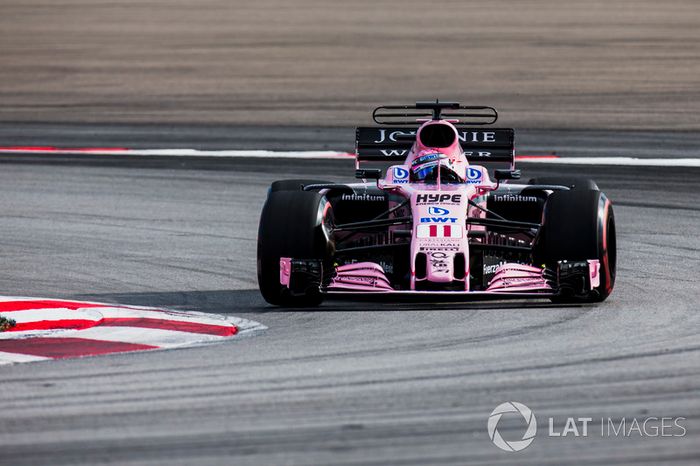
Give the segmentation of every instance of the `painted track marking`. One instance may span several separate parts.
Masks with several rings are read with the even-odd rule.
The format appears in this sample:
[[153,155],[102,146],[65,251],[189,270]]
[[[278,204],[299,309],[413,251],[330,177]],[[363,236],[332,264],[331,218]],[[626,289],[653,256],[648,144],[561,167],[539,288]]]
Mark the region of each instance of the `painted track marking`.
[[[5,146],[0,148],[0,154],[86,155],[98,156],[102,155],[107,156],[121,155],[130,156],[183,157],[253,158],[286,158],[309,159],[351,159],[355,157],[354,153],[333,151],[282,151],[260,150],[209,150],[187,149],[148,149],[108,148],[63,148],[47,146]],[[684,167],[700,167],[700,158],[646,158],[624,157],[562,157],[555,155],[532,155],[522,154],[516,156],[516,161],[528,163],[613,166]]]
[[250,335],[267,328],[261,324],[244,319],[223,315],[101,303],[10,297],[0,296],[0,313],[16,321],[16,326],[0,334],[0,364],[90,356],[114,353],[196,346],[223,341],[235,336]]

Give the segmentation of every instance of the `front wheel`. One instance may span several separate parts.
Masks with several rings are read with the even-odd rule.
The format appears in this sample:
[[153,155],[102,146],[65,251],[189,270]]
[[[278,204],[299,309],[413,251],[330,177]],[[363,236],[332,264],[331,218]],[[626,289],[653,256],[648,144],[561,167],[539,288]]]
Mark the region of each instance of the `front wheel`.
[[584,261],[596,258],[600,264],[600,285],[584,295],[571,295],[563,294],[553,299],[558,302],[602,302],[609,296],[614,287],[616,272],[616,231],[614,214],[611,202],[602,192],[595,190],[572,190],[555,192],[549,196],[545,204],[543,225],[535,249],[535,258],[538,263],[542,263],[554,269],[559,261]]
[[317,306],[322,302],[322,296],[318,286],[312,287],[293,293],[280,283],[280,258],[287,257],[296,259],[328,261],[332,255],[334,247],[330,231],[332,220],[331,206],[323,195],[316,192],[304,191],[277,191],[271,192],[263,208],[259,226],[257,252],[257,268],[259,288],[264,299],[270,304],[284,306]]

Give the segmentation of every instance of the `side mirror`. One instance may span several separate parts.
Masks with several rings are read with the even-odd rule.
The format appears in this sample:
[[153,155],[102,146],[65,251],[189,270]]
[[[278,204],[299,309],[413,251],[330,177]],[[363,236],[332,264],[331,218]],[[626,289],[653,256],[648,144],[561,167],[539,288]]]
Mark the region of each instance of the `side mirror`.
[[494,176],[496,181],[500,182],[504,180],[516,180],[521,178],[521,170],[498,169],[494,171]]
[[377,180],[381,178],[382,173],[381,169],[357,169],[355,173],[355,177],[359,179],[373,179]]

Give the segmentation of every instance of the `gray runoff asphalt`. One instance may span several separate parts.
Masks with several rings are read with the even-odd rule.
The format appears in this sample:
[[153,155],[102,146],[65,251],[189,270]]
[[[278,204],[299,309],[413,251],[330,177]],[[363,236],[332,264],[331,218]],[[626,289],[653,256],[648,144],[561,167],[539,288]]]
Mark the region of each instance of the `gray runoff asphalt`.
[[[307,176],[339,181],[352,179],[352,163],[343,161],[88,158],[0,157],[0,288],[3,294],[86,299],[187,309],[241,316],[264,323],[270,328],[259,336],[201,348],[24,364],[0,368],[0,463],[5,464],[515,464],[696,464],[700,458],[700,316],[697,277],[700,273],[698,169],[523,166],[524,176],[572,173],[594,177],[614,202],[618,225],[619,272],[615,293],[602,305],[562,307],[542,302],[440,304],[326,302],[320,309],[280,309],[267,306],[256,291],[255,250],[258,216],[271,180]],[[548,438],[547,418],[553,416],[561,429],[566,417],[614,418],[685,417],[686,437],[604,438],[595,423],[588,438]],[[538,416],[538,434],[532,446],[519,453],[503,453],[489,441],[485,421],[496,405],[511,400],[527,404]],[[503,436],[514,440],[524,430],[517,422],[503,424]]]
[[399,104],[438,98],[474,105],[492,105],[501,111],[501,121],[505,126],[551,128],[699,129],[700,20],[696,0],[561,1],[557,0],[446,0],[426,5],[424,0],[343,1],[295,0],[259,0],[255,1],[201,0],[194,8],[192,0],[3,0],[0,4],[0,62],[3,66],[0,90],[0,121],[105,122],[144,123],[157,122],[248,124],[354,125],[369,121],[371,109],[380,104]]

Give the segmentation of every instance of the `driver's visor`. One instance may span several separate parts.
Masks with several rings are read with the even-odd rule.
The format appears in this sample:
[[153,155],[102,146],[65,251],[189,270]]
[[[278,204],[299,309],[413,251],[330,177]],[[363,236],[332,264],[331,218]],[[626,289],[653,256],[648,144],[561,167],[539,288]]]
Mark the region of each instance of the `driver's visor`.
[[437,168],[439,163],[440,162],[436,160],[417,165],[411,168],[415,180],[423,180],[437,177]]

